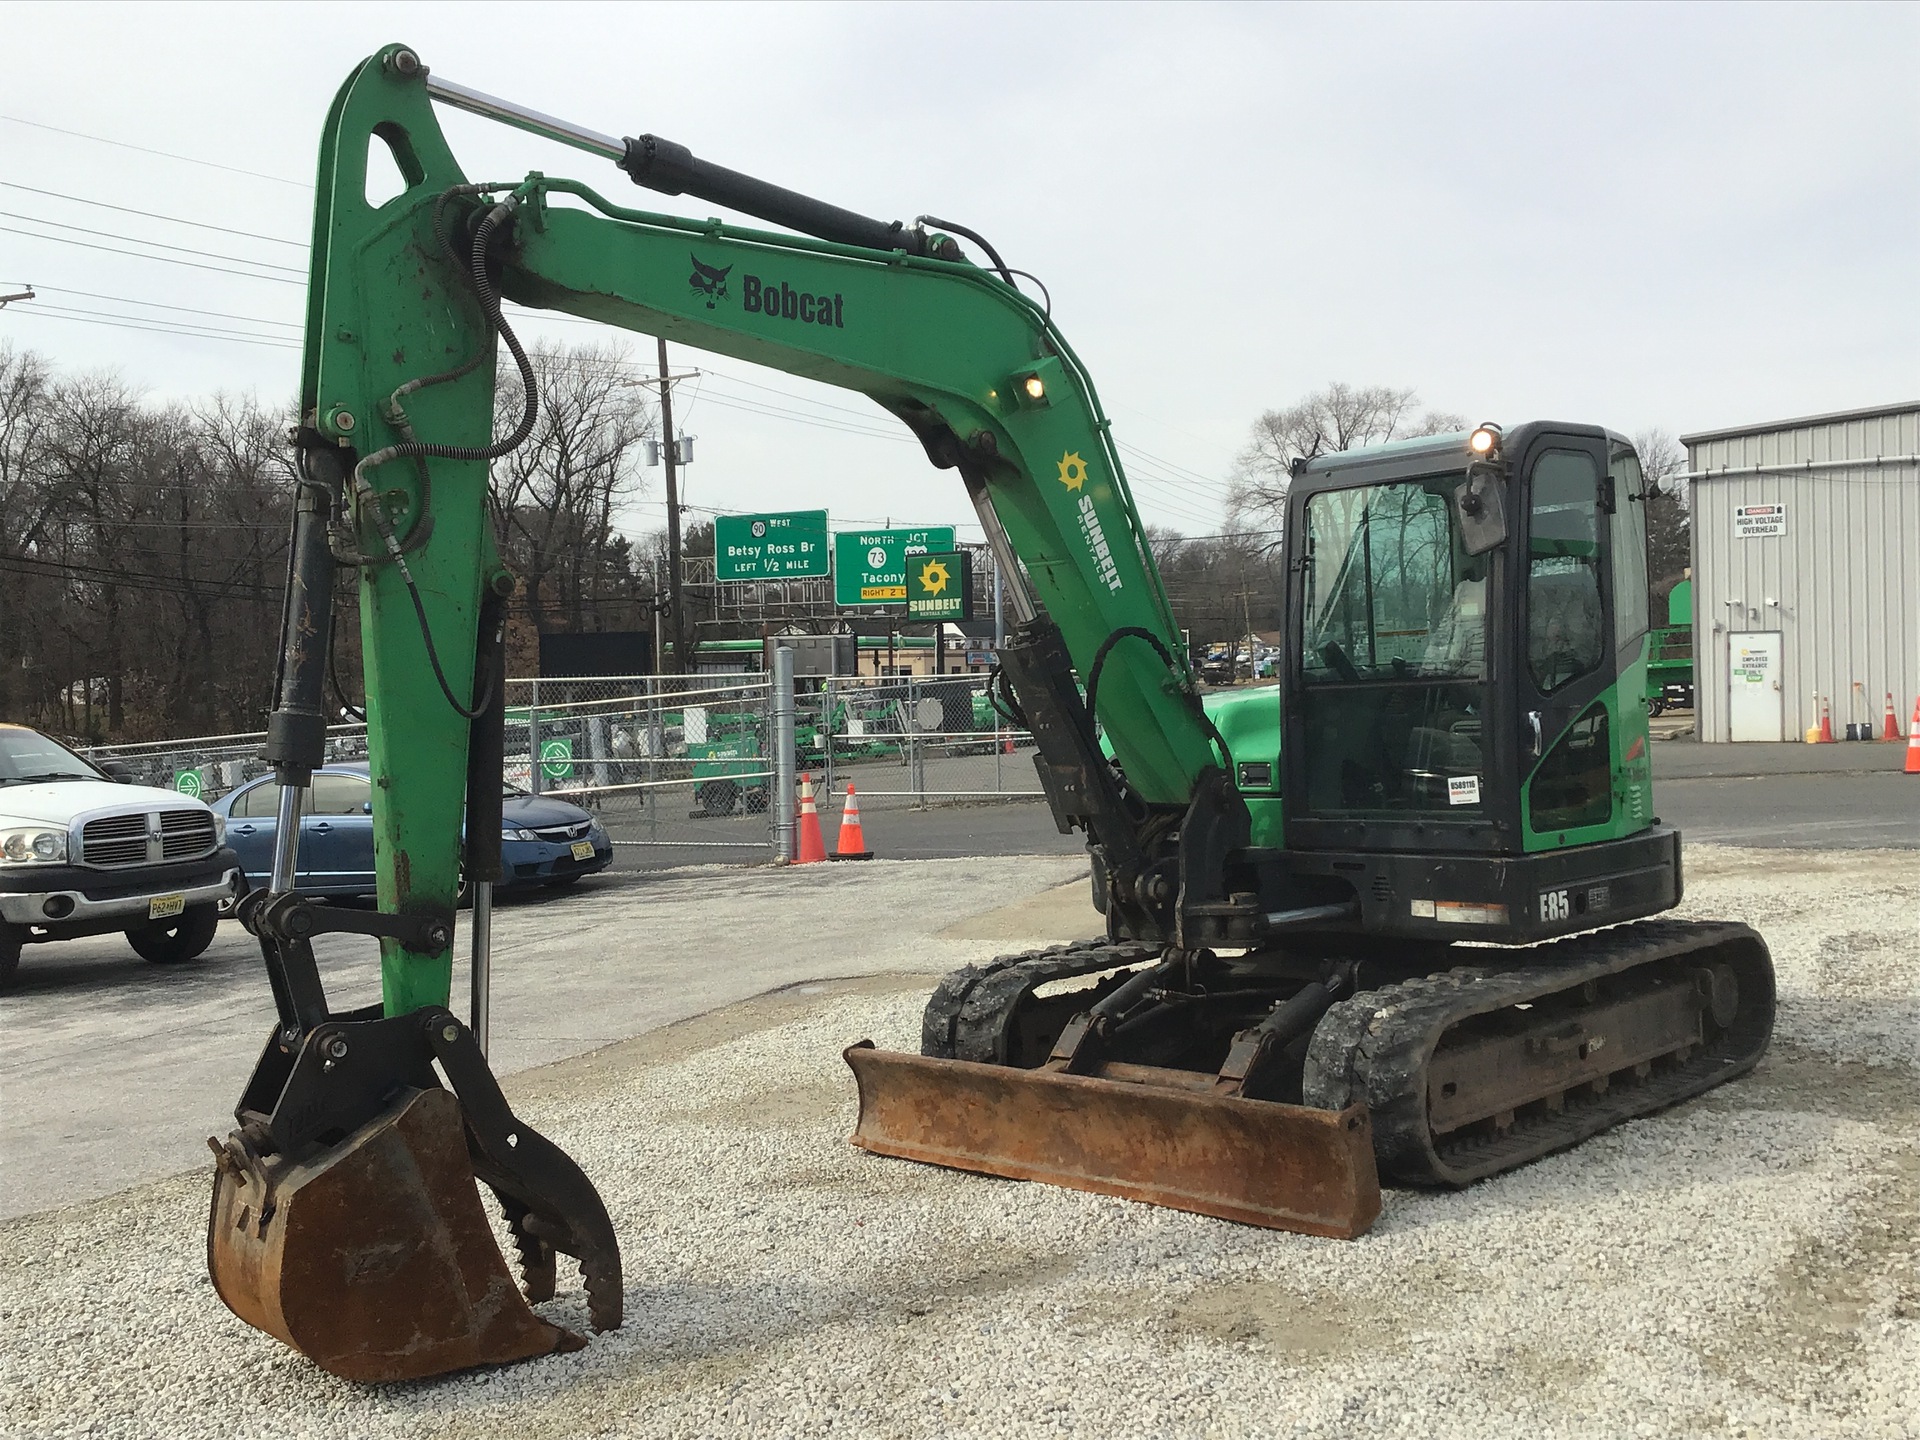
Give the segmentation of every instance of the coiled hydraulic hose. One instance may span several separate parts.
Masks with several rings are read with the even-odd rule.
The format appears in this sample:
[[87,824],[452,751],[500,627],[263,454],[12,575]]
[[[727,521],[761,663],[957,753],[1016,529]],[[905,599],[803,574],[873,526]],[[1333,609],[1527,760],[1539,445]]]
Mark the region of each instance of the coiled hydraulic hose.
[[[489,674],[487,688],[470,708],[457,698],[444,673],[418,587],[406,561],[406,553],[424,540],[423,529],[431,526],[430,483],[426,462],[430,458],[474,462],[495,460],[521,447],[531,435],[538,417],[537,380],[529,358],[505,318],[487,272],[487,256],[494,236],[519,208],[519,197],[510,195],[491,210],[476,228],[464,270],[481,306],[489,342],[495,332],[504,340],[521,375],[525,409],[510,435],[482,448],[419,441],[400,401],[408,394],[470,374],[489,358],[492,346],[483,342],[474,355],[456,369],[411,380],[397,388],[384,403],[386,417],[404,440],[370,454],[358,462],[351,477],[354,494],[380,533],[387,558],[395,564],[411,599],[432,671],[446,701],[462,717],[472,721],[487,709],[498,677]],[[372,468],[409,457],[418,463],[422,488],[420,518],[402,543],[367,475]],[[446,204],[458,195],[486,193],[504,187],[471,185],[450,188],[435,199],[434,230],[444,252],[458,264],[461,258],[451,244],[443,222]],[[355,557],[360,564],[371,557]]]

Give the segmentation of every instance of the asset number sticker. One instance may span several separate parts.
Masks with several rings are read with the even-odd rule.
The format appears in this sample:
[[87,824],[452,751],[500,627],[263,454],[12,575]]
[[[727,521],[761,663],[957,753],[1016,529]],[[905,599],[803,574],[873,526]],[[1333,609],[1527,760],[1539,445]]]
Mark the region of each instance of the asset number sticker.
[[594,854],[594,848],[590,840],[582,840],[573,843],[571,849],[572,858],[577,861],[591,860]]
[[149,903],[149,919],[154,920],[182,916],[185,906],[185,897],[183,892],[169,895],[153,897]]
[[1480,779],[1478,775],[1459,775],[1448,777],[1448,800],[1450,805],[1476,805],[1480,803]]
[[1566,920],[1570,914],[1569,892],[1564,889],[1555,891],[1542,892],[1539,898],[1540,908],[1540,917],[1543,922],[1553,922]]

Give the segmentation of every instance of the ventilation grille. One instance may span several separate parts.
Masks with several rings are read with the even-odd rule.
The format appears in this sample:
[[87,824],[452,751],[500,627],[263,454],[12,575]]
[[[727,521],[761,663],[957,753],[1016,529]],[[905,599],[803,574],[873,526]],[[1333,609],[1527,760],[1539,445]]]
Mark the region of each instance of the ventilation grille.
[[[194,859],[210,853],[217,847],[216,821],[210,811],[177,809],[152,814],[141,812],[105,816],[88,821],[82,830],[80,862],[93,867],[118,868],[155,862]],[[152,833],[157,820],[157,847]]]
[[161,813],[162,849],[163,859],[170,860],[193,858],[211,851],[216,843],[215,819],[210,812],[197,810],[174,810]]
[[92,820],[85,825],[82,836],[82,863],[93,866],[121,866],[146,863],[147,857],[147,817],[143,812],[102,817]]

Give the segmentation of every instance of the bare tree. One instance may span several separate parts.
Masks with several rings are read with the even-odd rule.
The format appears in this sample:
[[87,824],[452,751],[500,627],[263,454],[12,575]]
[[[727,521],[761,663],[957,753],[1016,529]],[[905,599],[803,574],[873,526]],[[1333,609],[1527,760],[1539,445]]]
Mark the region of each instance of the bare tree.
[[1648,577],[1656,614],[1663,613],[1664,598],[1685,575],[1691,560],[1690,514],[1686,480],[1676,479],[1687,471],[1687,457],[1677,442],[1664,429],[1652,428],[1639,432],[1633,440],[1646,482],[1646,517],[1648,536]]
[[1405,438],[1467,429],[1463,416],[1431,410],[1416,414],[1418,398],[1414,390],[1333,382],[1287,408],[1265,411],[1252,425],[1247,445],[1238,455],[1229,495],[1230,514],[1238,520],[1252,519],[1271,524],[1277,530],[1282,522],[1293,460]]
[[[527,444],[494,463],[491,473],[491,501],[502,550],[521,580],[524,615],[536,631],[602,629],[600,609],[610,601],[636,610],[639,597],[631,549],[613,528],[620,504],[639,491],[640,445],[658,426],[647,392],[626,378],[627,352],[617,344],[571,348],[543,343],[530,351],[539,394],[538,422]],[[523,390],[516,370],[503,368],[496,405],[496,433],[510,432],[523,410]]]

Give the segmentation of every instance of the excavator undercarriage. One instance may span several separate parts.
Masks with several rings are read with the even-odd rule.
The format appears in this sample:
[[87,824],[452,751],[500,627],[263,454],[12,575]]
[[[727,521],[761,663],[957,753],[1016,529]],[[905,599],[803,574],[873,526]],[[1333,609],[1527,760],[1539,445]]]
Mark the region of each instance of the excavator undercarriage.
[[1773,1017],[1773,975],[1764,942],[1737,924],[1646,921],[1532,947],[1459,952],[1407,945],[1357,955],[1334,939],[1230,956],[1096,942],[1007,957],[949,974],[926,1006],[921,1057],[850,1048],[862,1103],[855,1143],[876,1153],[1117,1195],[1272,1228],[1350,1238],[1366,1231],[1379,1212],[1378,1179],[1405,1185],[1466,1186],[1690,1097],[1749,1070],[1764,1050]]

